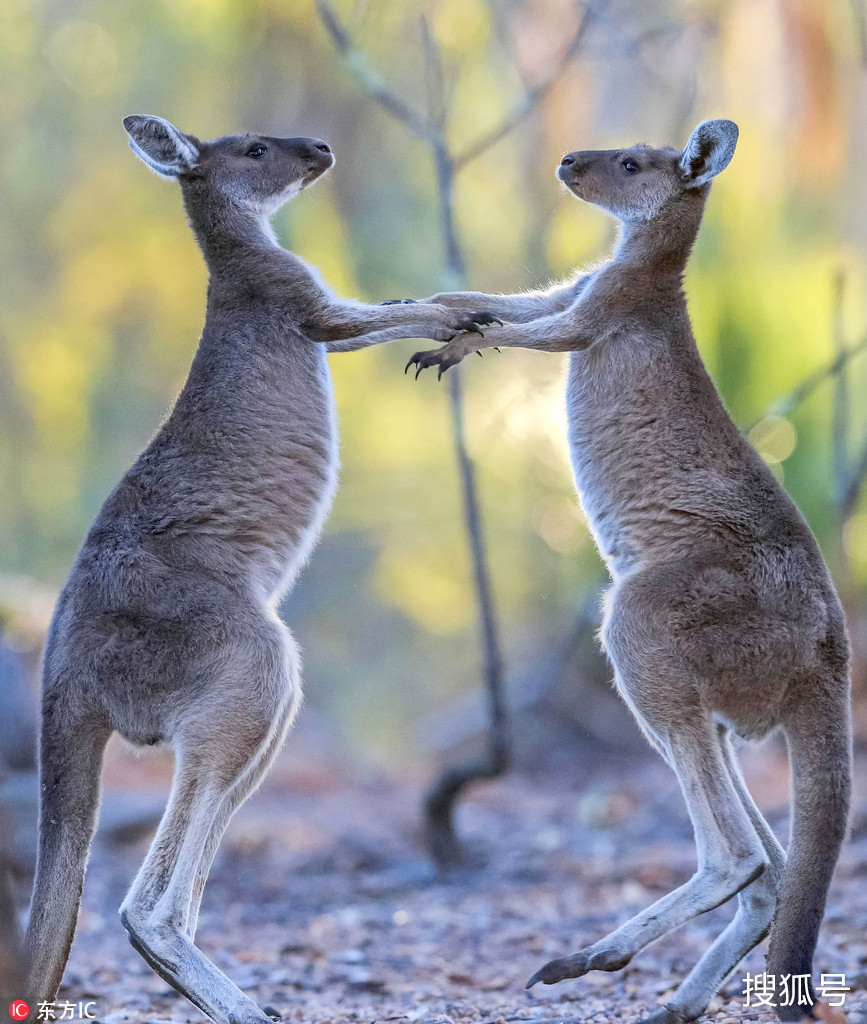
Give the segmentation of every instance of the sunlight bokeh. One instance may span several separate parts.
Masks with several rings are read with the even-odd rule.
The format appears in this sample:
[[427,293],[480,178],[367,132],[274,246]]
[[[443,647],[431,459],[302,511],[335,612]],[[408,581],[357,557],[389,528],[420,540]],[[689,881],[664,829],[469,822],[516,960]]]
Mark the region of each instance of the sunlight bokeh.
[[[202,324],[206,274],[183,214],[177,187],[149,174],[128,152],[121,119],[128,112],[158,113],[203,138],[251,128],[275,134],[324,136],[338,160],[327,181],[290,203],[274,220],[280,240],[315,264],[337,292],[369,300],[433,294],[443,283],[442,248],[430,151],[366,97],[332,45],[310,0],[141,0],[53,6],[42,0],[11,0],[0,7],[0,169],[6,201],[0,228],[0,532],[0,571],[59,587],[96,509],[159,424],[183,380]],[[867,579],[867,510],[859,505],[841,532],[831,455],[832,381],[782,417],[767,411],[834,355],[835,278],[845,280],[839,316],[844,343],[853,345],[867,329],[864,262],[867,221],[865,78],[850,6],[841,2],[602,0],[581,50],[534,112],[457,176],[455,213],[473,287],[503,292],[537,286],[605,256],[613,237],[610,219],[567,196],[553,176],[562,152],[638,141],[682,145],[694,123],[710,115],[733,118],[742,132],[735,159],[715,186],[685,283],[700,349],[733,415],[806,513],[846,591],[857,632]],[[475,615],[445,389],[431,377],[415,383],[401,372],[413,342],[331,358],[342,433],[342,485],[323,542],[285,612],[304,646],[311,701],[331,708],[359,746],[390,736],[393,756],[409,755],[405,721],[478,684]],[[574,498],[565,444],[561,359],[509,351],[474,361],[464,371],[469,442],[478,466],[493,581],[509,658],[542,649],[566,630],[589,591],[599,588],[603,570]],[[346,0],[337,5],[358,46],[405,101],[424,110],[427,92],[419,19],[424,15],[442,57],[451,142],[458,153],[495,126],[555,61],[577,25],[573,0],[415,0],[367,4]],[[847,376],[852,397],[847,439],[854,464],[865,441],[865,359],[853,359]]]

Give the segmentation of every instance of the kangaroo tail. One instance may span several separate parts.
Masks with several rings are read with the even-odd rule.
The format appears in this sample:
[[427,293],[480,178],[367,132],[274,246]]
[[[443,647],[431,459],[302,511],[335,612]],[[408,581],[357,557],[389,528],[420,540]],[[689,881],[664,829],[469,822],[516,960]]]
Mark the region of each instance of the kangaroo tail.
[[813,1017],[812,1008],[816,1001],[812,980],[812,963],[831,879],[847,829],[852,769],[852,748],[848,678],[822,686],[820,705],[786,723],[792,778],[792,809],[790,842],[770,934],[767,973],[776,980],[778,994],[782,976],[806,976],[810,979],[799,1005],[777,1008],[781,1020],[801,1020],[804,1016]]
[[74,933],[88,857],[98,815],[100,774],[103,753],[110,731],[107,727],[92,724],[72,726],[60,711],[59,702],[46,693],[43,699],[40,747],[40,812],[37,866],[25,943],[28,961],[28,994],[31,1007],[54,1000],[66,964]]

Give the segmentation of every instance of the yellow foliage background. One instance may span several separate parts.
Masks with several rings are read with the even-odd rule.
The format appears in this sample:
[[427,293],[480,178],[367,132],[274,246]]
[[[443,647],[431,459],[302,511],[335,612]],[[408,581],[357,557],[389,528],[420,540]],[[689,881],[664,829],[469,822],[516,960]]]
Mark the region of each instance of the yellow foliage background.
[[[433,167],[427,149],[368,100],[330,45],[310,0],[72,0],[6,0],[0,8],[0,171],[4,196],[0,235],[0,570],[60,586],[92,517],[118,478],[149,439],[185,377],[201,325],[206,277],[174,186],[151,175],[128,151],[121,118],[132,112],[157,113],[202,138],[245,130],[326,137],[337,153],[335,170],[276,217],[279,238],[313,263],[340,293],[370,300],[431,294],[443,283]],[[552,173],[564,151],[644,141],[682,145],[695,121],[712,116],[732,117],[742,129],[735,160],[714,187],[686,283],[700,349],[737,422],[746,427],[762,420],[769,406],[833,357],[832,314],[835,275],[845,275],[842,331],[850,344],[865,332],[864,256],[867,221],[865,68],[856,6],[843,0],[607,0],[578,58],[531,117],[458,176],[455,213],[474,287],[508,291],[537,286],[605,255],[613,236],[609,219],[563,193]],[[307,691],[349,740],[379,755],[413,756],[417,716],[478,683],[477,631],[444,388],[429,376],[414,384],[401,371],[415,344],[406,342],[332,359],[342,434],[342,487],[320,548],[284,612],[307,652]],[[479,470],[493,580],[510,665],[528,661],[562,637],[587,594],[599,588],[604,574],[573,495],[565,445],[560,358],[512,351],[471,363],[465,372],[469,442]],[[425,105],[418,18],[424,14],[442,51],[452,106],[448,134],[458,150],[498,123],[529,83],[543,76],[572,34],[577,14],[570,0],[382,0],[339,4],[341,16],[383,77],[411,104]],[[867,508],[840,523],[830,458],[831,386],[826,384],[787,417],[764,421],[751,436],[810,519],[856,610],[867,582]],[[864,365],[852,362],[852,453],[865,442]]]

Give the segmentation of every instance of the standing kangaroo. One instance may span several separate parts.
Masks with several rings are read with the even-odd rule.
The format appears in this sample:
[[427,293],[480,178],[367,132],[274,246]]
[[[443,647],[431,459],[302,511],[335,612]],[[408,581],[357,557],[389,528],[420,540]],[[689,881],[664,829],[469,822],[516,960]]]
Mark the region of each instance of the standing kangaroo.
[[[621,238],[612,260],[592,273],[548,292],[511,296],[456,293],[427,300],[447,304],[479,304],[514,323],[494,328],[482,339],[457,338],[437,351],[416,354],[408,365],[445,369],[485,346],[509,346],[571,352],[567,396],[571,458],[580,499],[614,583],[605,598],[602,636],[621,693],[651,742],[678,774],[695,832],[699,866],[692,879],[596,943],[542,967],[529,981],[550,984],[594,970],[618,970],[649,942],[738,894],[738,913],[665,1005],[644,1024],[678,1024],[699,1017],[730,971],[770,931],[767,973],[777,979],[809,976],[832,873],[847,829],[851,766],[848,648],[842,609],[818,547],[803,517],[728,416],[698,354],[681,282],[714,175],[726,168],[735,150],[738,128],[728,120],[698,124],[683,151],[636,146],[624,150],[577,152],[564,156],[557,175],[577,197],[601,206],[622,222]],[[745,787],[728,734],[755,739],[781,727],[789,746],[793,783],[791,838],[786,856]],[[777,1007],[782,1020],[797,1020],[813,1011],[815,995],[810,981],[799,1005]]]
[[340,351],[355,347],[390,337],[427,337],[441,341],[496,318],[442,307],[381,307],[337,300],[303,261],[277,245],[267,217],[333,165],[331,149],[321,140],[250,135],[201,142],[157,117],[133,116],[124,119],[134,152],[158,174],[179,180],[188,217],[209,269],[206,322],[187,381],[166,423],[101,508],[58,601],[44,655],[40,756],[41,796],[38,863],[27,936],[30,1006],[54,999],[69,951],[97,812],[102,751],[113,729],[135,744],[172,743],[177,761],[172,792],[153,844],[120,910],[130,941],[158,974],[219,1024],[272,1024],[267,1016],[193,945],[202,891],[215,853],[230,816],[259,783],[282,743],[300,701],[300,660],[295,641],[274,610],[313,547],[333,499],[338,461],[332,392],[324,341]]

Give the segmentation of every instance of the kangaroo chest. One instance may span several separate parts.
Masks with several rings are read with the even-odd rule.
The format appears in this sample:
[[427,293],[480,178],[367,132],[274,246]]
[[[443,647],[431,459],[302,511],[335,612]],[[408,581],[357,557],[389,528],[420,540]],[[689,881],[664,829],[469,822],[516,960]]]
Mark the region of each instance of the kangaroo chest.
[[149,510],[144,517],[158,544],[170,547],[175,562],[207,564],[213,571],[247,581],[258,592],[269,597],[283,592],[292,582],[313,547],[331,505],[337,482],[338,459],[336,417],[325,346],[310,341],[291,325],[274,319],[209,338],[207,330],[185,387],[167,423],[133,472],[140,480]]
[[684,520],[685,511],[694,503],[695,474],[703,472],[704,457],[699,426],[690,426],[690,409],[678,407],[677,374],[667,351],[658,341],[625,335],[608,337],[588,350],[571,354],[567,388],[567,408],[571,462],[578,495],[598,547],[615,579],[635,572],[650,559],[670,552],[684,541],[685,531],[693,527]]
[[280,593],[291,584],[313,547],[330,510],[336,489],[339,460],[337,424],[332,385],[325,346],[310,342],[293,346],[291,362],[279,368],[278,379],[265,384],[266,397],[255,405],[255,437],[248,449],[251,471],[250,494],[260,517],[260,542],[257,560],[263,572],[265,588]]

